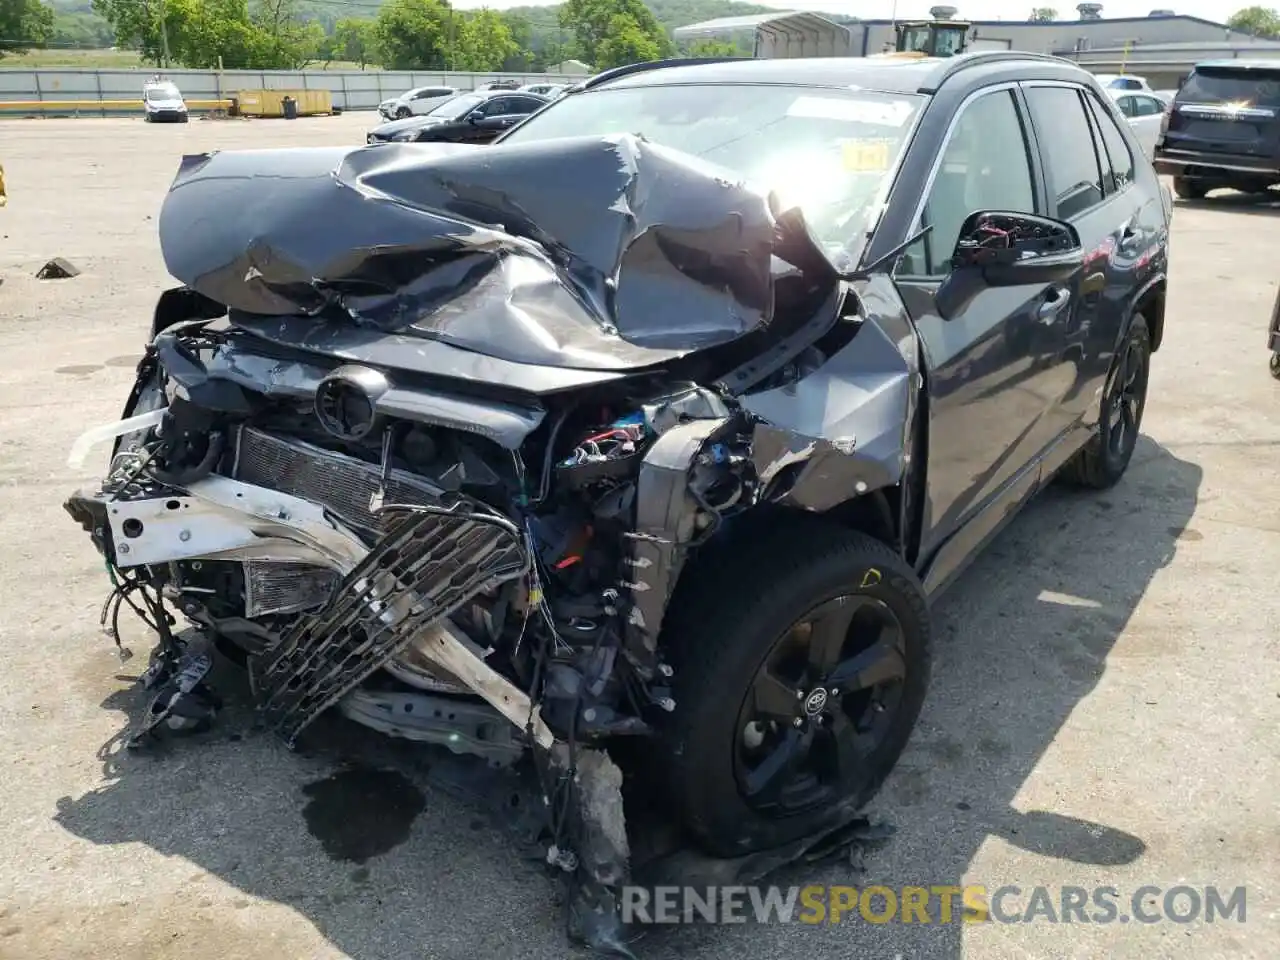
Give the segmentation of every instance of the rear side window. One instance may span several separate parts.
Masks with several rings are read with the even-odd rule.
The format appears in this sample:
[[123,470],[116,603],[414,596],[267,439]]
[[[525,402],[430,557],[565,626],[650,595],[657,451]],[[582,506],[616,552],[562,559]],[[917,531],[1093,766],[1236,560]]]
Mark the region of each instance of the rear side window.
[[1145,96],[1136,96],[1132,98],[1135,104],[1134,115],[1139,116],[1148,116],[1159,115],[1164,112],[1164,104],[1155,97]]
[[1108,195],[1122,189],[1132,182],[1135,173],[1134,160],[1124,136],[1112,114],[1100,101],[1091,95],[1085,97],[1090,107],[1095,127],[1101,138],[1103,149],[1100,154],[1104,177],[1104,192]]
[[1182,86],[1176,98],[1179,103],[1233,103],[1237,102],[1270,107],[1280,107],[1280,70],[1246,70],[1228,67],[1201,67],[1195,69]]
[[1105,198],[1102,175],[1092,129],[1079,92],[1073,87],[1032,87],[1025,90],[1037,133],[1044,147],[1048,168],[1049,193],[1056,202],[1058,218],[1070,220],[1097,205]]

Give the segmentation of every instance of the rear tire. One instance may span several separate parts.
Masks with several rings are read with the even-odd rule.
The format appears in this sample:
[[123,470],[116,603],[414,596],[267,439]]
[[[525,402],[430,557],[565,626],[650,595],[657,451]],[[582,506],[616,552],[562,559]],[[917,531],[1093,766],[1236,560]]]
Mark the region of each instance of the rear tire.
[[1280,352],[1275,352],[1270,356],[1269,369],[1272,377],[1280,381]]
[[[676,669],[672,685],[676,706],[663,733],[665,750],[654,765],[678,820],[711,854],[728,857],[773,847],[834,828],[875,795],[905,748],[924,701],[930,673],[930,619],[922,586],[909,565],[894,550],[868,536],[807,517],[785,517],[764,528],[749,551],[722,550],[720,556],[702,557],[682,580],[663,635]],[[796,710],[792,719],[767,720],[773,711],[755,712],[763,680],[776,681],[786,657],[804,678],[784,685],[779,702]],[[765,774],[770,786],[767,796],[755,786],[777,750],[808,737],[802,758],[787,767],[786,794]],[[809,673],[820,647],[833,648],[840,663],[823,678]],[[837,611],[811,624],[797,647],[794,627],[817,609]],[[883,610],[898,627],[890,634],[877,625]],[[838,619],[844,609],[857,610],[852,621]],[[858,622],[861,611],[873,612],[873,620]],[[869,626],[870,645],[858,637]],[[877,651],[890,649],[893,657],[880,658]],[[818,637],[837,637],[834,647]],[[835,628],[820,635],[824,622]]]
[[1184,177],[1175,177],[1173,183],[1173,190],[1178,198],[1186,200],[1196,200],[1203,199],[1209,190],[1203,182],[1189,179]]
[[1126,471],[1135,449],[1146,399],[1151,353],[1151,340],[1145,317],[1135,314],[1113,362],[1100,403],[1098,427],[1093,437],[1062,470],[1062,479],[1075,486],[1101,490],[1114,486]]

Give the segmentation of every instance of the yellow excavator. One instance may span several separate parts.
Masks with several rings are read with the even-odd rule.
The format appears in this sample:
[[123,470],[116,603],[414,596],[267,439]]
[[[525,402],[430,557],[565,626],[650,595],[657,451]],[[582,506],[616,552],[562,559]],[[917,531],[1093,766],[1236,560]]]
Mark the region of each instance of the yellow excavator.
[[938,19],[934,20],[902,21],[895,23],[895,49],[876,55],[883,57],[905,58],[950,57],[964,52],[971,24],[964,21]]

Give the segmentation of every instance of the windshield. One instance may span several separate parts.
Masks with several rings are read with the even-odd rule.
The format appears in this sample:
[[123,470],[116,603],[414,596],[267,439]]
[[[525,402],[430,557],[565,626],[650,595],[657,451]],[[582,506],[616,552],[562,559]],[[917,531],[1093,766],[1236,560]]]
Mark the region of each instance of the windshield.
[[581,136],[630,133],[727,168],[762,189],[774,192],[785,210],[800,207],[815,239],[830,253],[841,251],[855,259],[909,136],[912,123],[924,101],[918,96],[835,89],[747,84],[606,89],[562,97],[513,130],[502,144]]
[[1177,95],[1178,102],[1204,103],[1240,103],[1248,105],[1280,106],[1280,70],[1246,70],[1204,67],[1195,69],[1182,86]]
[[144,96],[147,101],[152,102],[179,100],[181,96],[176,86],[170,85],[157,86],[149,87],[144,90]]
[[472,95],[467,96],[459,96],[446,101],[430,111],[425,115],[444,119],[458,119],[480,104],[484,102],[485,98]]

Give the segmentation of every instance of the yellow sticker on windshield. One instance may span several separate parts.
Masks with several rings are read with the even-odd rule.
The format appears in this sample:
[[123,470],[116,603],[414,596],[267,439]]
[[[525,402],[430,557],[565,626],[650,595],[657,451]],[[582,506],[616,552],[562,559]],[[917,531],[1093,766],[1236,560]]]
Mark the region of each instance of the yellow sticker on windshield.
[[857,173],[882,173],[889,169],[891,158],[891,144],[887,141],[852,140],[844,143],[842,149],[843,166],[846,171]]

